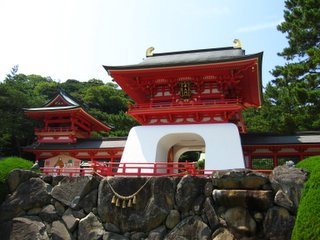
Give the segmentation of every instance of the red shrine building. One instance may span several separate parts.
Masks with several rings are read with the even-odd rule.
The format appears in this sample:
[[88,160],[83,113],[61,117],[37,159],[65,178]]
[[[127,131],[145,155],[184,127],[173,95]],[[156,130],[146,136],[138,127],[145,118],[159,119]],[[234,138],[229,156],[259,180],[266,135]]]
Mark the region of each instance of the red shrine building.
[[211,161],[215,161],[214,170],[221,162],[230,161],[238,167],[243,167],[237,163],[231,160],[237,158],[244,167],[255,168],[256,163],[263,160],[268,163],[268,168],[272,168],[289,160],[298,161],[313,155],[320,155],[320,133],[316,132],[303,133],[292,136],[269,134],[247,134],[241,111],[250,107],[259,107],[262,103],[262,82],[261,78],[262,60],[262,53],[252,54],[247,55],[238,43],[233,47],[162,53],[153,53],[153,48],[149,48],[145,58],[141,63],[123,66],[104,66],[108,73],[129,96],[134,100],[135,104],[129,107],[128,113],[142,125],[130,131],[128,138],[115,138],[91,139],[91,132],[98,131],[108,132],[110,128],[91,116],[75,101],[65,94],[61,93],[43,107],[26,109],[27,115],[43,123],[43,127],[34,129],[37,140],[33,145],[25,147],[25,151],[33,152],[39,161],[59,155],[70,156],[85,161],[104,161],[117,162],[125,160],[125,162],[136,161],[153,161],[176,162],[181,154],[187,151],[200,151],[206,153],[206,165]]
[[125,138],[109,139],[107,142],[102,139],[91,139],[92,132],[110,132],[110,127],[101,122],[92,116],[78,103],[65,93],[61,91],[58,95],[42,107],[25,109],[25,114],[39,122],[43,127],[33,129],[37,140],[33,144],[24,148],[24,151],[30,152],[34,154],[36,159],[40,161],[40,166],[44,165],[43,161],[50,158],[59,156],[63,159],[67,160],[67,156],[85,161],[119,161],[124,147]]

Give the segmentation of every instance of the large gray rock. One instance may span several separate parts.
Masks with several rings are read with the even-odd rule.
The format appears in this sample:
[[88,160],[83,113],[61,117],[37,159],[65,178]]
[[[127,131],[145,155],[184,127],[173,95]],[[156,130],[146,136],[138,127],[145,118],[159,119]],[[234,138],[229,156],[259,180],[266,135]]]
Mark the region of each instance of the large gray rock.
[[142,232],[135,232],[131,234],[130,239],[133,240],[141,240],[146,238],[147,237],[146,233]]
[[[113,177],[102,180],[99,186],[98,201],[98,213],[102,221],[114,224],[118,226],[122,232],[142,231],[147,232],[161,225],[165,220],[170,210],[173,209],[174,203],[174,182],[169,178],[156,177],[151,179],[147,182],[149,178],[124,178]],[[110,186],[119,194],[126,196],[132,195],[140,189],[145,183],[146,184],[137,195],[137,203],[129,208],[116,207],[111,201],[114,195],[110,187]]]
[[[200,215],[202,211],[203,207],[203,202],[204,202],[206,197],[204,196],[206,195],[199,195],[196,199],[193,204],[192,209],[195,215]],[[210,197],[212,193],[212,192],[211,190]]]
[[93,190],[81,199],[79,203],[79,207],[83,209],[87,214],[92,211],[92,209],[97,207],[97,203],[98,189],[95,189]]
[[39,214],[39,217],[44,221],[48,223],[50,223],[54,221],[59,219],[59,217],[54,206],[50,204],[50,205],[45,206],[41,211]]
[[147,239],[150,240],[162,240],[164,237],[167,231],[165,226],[161,226],[149,232],[149,234]]
[[120,229],[115,225],[111,223],[106,223],[105,222],[104,227],[107,232],[120,233]]
[[168,229],[173,229],[180,221],[180,215],[179,211],[175,210],[171,210],[166,219],[166,220],[165,224]]
[[214,172],[212,176],[212,181],[214,188],[225,189],[262,189],[266,186],[265,185],[269,183],[269,181],[268,177],[260,173],[258,173],[248,169],[235,169],[231,170]]
[[71,209],[69,209],[71,208],[67,209],[62,217],[62,219],[67,228],[70,232],[73,232],[77,226],[79,221],[79,218],[74,217],[74,216]]
[[10,236],[10,240],[45,240],[49,239],[48,235],[46,231],[46,226],[42,223],[40,218],[39,218],[31,216],[27,217],[18,217],[13,219],[12,226],[12,230]]
[[285,208],[281,207],[273,207],[268,210],[263,223],[264,232],[266,239],[279,240],[288,240],[291,238],[291,234],[294,226],[295,219],[294,217],[290,215],[289,211]]
[[34,177],[35,178],[40,176],[42,174],[31,171],[20,169],[14,169],[8,174],[7,181],[10,193],[13,193],[20,184],[28,180],[29,179]]
[[98,219],[93,213],[89,213],[86,217],[80,220],[78,228],[78,239],[81,240],[93,239],[97,239],[101,238],[104,234],[105,232],[102,224]]
[[272,173],[270,177],[271,184],[276,193],[280,189],[294,205],[288,209],[295,213],[297,209],[301,197],[301,193],[304,186],[304,184],[307,179],[307,172],[302,169],[291,167],[284,165],[275,168]]
[[203,240],[210,239],[211,231],[209,227],[202,221],[200,217],[196,216],[192,217],[192,216],[184,219],[173,229],[165,236],[164,240],[188,239],[201,240]]
[[240,234],[250,235],[254,235],[256,231],[256,223],[249,213],[245,208],[237,207],[233,208],[231,208],[226,211],[224,215],[224,218],[227,223],[227,225],[233,229],[235,231]]
[[111,232],[108,232],[104,233],[104,234],[102,239],[105,240],[130,240],[130,238],[123,235],[122,235],[115,233]]
[[63,223],[64,222],[59,221],[55,221],[52,223],[51,232],[51,239],[54,240],[71,240],[71,236],[70,234]]
[[52,197],[66,205],[72,208],[76,208],[83,197],[98,186],[98,181],[93,177],[85,176],[83,177],[64,177],[52,190]]
[[20,184],[17,188],[15,192],[7,198],[0,208],[0,222],[3,221],[9,220],[17,216],[21,215],[22,212],[27,211],[33,208],[43,207],[49,203],[51,198],[50,194],[51,186],[42,181],[40,178],[31,178],[25,182]]
[[219,219],[213,206],[213,204],[211,198],[207,197],[204,203],[204,212],[208,221],[210,227],[213,232],[219,225]]
[[275,196],[274,200],[275,204],[278,204],[276,205],[281,206],[287,208],[289,210],[294,210],[294,206],[293,202],[289,199],[288,195],[286,194],[280,189],[281,190],[278,190]]
[[273,206],[273,192],[270,190],[227,190],[215,189],[212,193],[213,198],[216,204],[226,207],[243,207],[247,208],[251,210],[266,210]]
[[178,209],[183,215],[186,213],[191,209],[194,202],[200,194],[202,189],[204,188],[205,182],[201,182],[199,178],[188,175],[184,175],[186,176],[182,177],[176,188],[176,193],[175,197],[176,203]]
[[224,228],[220,228],[218,229],[212,234],[211,239],[214,240],[235,240],[235,237],[234,236],[228,229]]

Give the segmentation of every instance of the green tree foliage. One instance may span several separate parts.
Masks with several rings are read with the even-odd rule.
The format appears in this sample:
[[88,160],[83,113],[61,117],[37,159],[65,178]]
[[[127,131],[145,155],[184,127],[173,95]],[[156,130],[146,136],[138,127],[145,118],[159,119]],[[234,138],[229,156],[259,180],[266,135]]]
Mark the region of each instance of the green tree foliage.
[[285,3],[284,17],[285,21],[278,26],[278,30],[285,34],[288,40],[289,46],[283,49],[279,56],[285,57],[286,63],[284,66],[276,66],[272,73],[275,78],[272,82],[268,83],[265,89],[264,100],[264,104],[261,109],[257,110],[249,109],[245,113],[248,129],[252,131],[264,132],[268,131],[292,133],[297,131],[312,130],[320,130],[320,48],[320,1],[316,0],[287,0]]
[[300,240],[319,239],[320,233],[320,207],[319,203],[320,195],[320,156],[314,156],[306,159],[298,163],[297,167],[307,169],[310,173],[308,181],[305,185],[299,205],[297,216],[291,239],[294,240]]
[[[14,68],[10,75],[9,73],[3,83],[0,83],[0,155],[21,155],[21,146],[32,143],[33,137],[33,130],[34,122],[23,114],[23,108],[40,105],[43,103],[44,98],[34,93],[33,89],[33,85],[36,81],[35,75],[30,75],[30,77],[23,74],[17,74],[17,69]],[[41,78],[41,81],[46,81],[46,78]]]
[[76,80],[70,79],[62,83],[57,82],[48,77],[44,77],[37,75],[30,75],[18,74],[18,66],[15,66],[3,82],[0,82],[0,156],[21,155],[21,147],[30,144],[34,141],[33,128],[39,124],[26,116],[23,111],[23,108],[36,107],[42,106],[51,99],[62,89],[79,103],[91,114],[102,122],[112,127],[111,133],[106,134],[96,133],[92,136],[98,137],[113,136],[126,136],[131,128],[138,124],[135,120],[126,114],[127,108],[127,104],[131,101],[125,93],[114,83],[103,83],[103,81],[96,79],[92,79],[86,82],[81,82]]

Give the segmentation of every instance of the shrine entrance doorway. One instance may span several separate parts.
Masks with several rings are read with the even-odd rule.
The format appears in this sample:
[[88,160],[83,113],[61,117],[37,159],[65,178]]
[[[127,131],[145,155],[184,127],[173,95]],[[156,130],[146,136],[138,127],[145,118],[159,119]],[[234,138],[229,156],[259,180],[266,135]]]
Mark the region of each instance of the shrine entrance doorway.
[[[167,159],[167,162],[178,162],[179,158],[182,154],[186,152],[193,151],[205,152],[205,142],[203,138],[199,134],[193,133],[172,133],[164,136],[159,140],[157,147],[156,161],[159,162],[164,161],[164,159]],[[164,156],[165,153],[168,156]]]
[[[205,142],[203,138],[199,135],[195,133],[174,133],[163,136],[159,141],[157,147],[157,151],[156,162],[162,161],[167,158],[168,166],[168,173],[178,173],[171,170],[170,166],[175,169],[179,168],[180,165],[179,162],[197,162],[200,156],[200,153],[205,153]],[[163,156],[167,152],[167,157]],[[184,154],[188,152],[190,154]]]

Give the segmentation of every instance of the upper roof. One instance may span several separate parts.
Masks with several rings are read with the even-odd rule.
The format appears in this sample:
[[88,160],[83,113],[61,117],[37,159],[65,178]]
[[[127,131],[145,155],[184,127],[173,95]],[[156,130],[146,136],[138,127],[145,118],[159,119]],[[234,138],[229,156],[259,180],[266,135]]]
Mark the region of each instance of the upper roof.
[[109,73],[109,70],[132,69],[144,68],[157,67],[182,66],[183,65],[192,65],[230,61],[251,58],[252,56],[256,56],[256,54],[252,55],[245,55],[245,50],[239,48],[229,47],[223,48],[215,48],[194,50],[186,51],[172,52],[160,53],[156,53],[151,56],[147,56],[143,61],[137,64],[121,66],[103,66]]
[[74,100],[63,91],[61,89],[58,94],[52,99],[46,103],[42,106],[37,108],[25,108],[26,111],[38,111],[57,110],[63,110],[77,108],[81,107],[81,105]]
[[41,107],[35,108],[24,108],[25,113],[31,117],[41,120],[49,113],[52,115],[53,113],[60,114],[67,114],[72,112],[76,112],[78,114],[82,116],[92,124],[92,131],[103,131],[108,132],[111,128],[97,119],[92,116],[78,103],[65,93],[64,91],[60,90],[58,94],[51,100],[45,104]]

